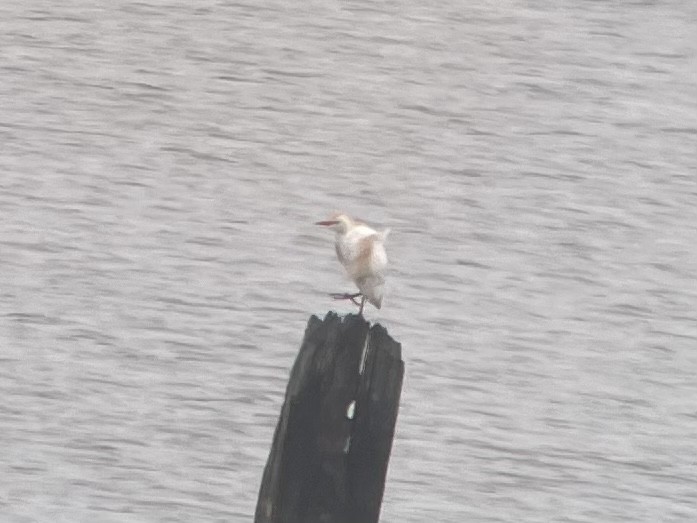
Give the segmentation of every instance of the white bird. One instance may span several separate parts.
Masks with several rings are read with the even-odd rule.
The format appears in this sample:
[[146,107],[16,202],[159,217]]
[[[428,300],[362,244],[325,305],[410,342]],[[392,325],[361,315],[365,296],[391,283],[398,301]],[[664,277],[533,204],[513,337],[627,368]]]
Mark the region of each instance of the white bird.
[[[350,299],[359,306],[359,314],[361,314],[366,300],[379,309],[382,303],[385,281],[384,274],[387,263],[387,259],[384,244],[390,229],[379,232],[361,222],[357,221],[342,213],[335,213],[327,220],[316,222],[317,225],[329,227],[336,232],[335,244],[337,256],[351,278],[359,289],[359,293],[351,294],[347,293],[331,294],[336,299]],[[361,295],[360,304],[354,300]]]

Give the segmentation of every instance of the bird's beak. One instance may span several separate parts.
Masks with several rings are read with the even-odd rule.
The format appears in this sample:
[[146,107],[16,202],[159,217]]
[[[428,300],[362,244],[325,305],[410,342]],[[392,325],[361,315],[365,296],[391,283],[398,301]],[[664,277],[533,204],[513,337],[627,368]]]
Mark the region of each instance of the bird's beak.
[[339,223],[338,220],[323,220],[325,221],[321,221],[315,222],[316,225],[327,226],[331,226],[336,224]]

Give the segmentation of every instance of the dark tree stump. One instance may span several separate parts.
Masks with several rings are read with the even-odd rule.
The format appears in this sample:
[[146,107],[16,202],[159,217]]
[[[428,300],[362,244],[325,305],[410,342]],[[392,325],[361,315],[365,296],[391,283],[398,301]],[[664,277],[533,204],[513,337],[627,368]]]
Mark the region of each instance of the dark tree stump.
[[269,457],[264,472],[256,510],[255,523],[377,523],[397,415],[404,369],[400,344],[394,341],[379,324],[372,327],[361,317],[352,314],[342,318],[331,312],[322,320],[313,315],[309,320],[302,345],[293,367]]

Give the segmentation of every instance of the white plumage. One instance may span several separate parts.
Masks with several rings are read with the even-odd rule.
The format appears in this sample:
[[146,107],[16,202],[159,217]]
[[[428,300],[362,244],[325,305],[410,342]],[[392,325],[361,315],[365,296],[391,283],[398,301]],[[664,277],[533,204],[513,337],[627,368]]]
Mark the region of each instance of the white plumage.
[[[330,219],[316,223],[328,227],[336,232],[335,244],[337,256],[363,297],[360,304],[360,313],[366,300],[379,309],[383,300],[385,280],[385,271],[387,264],[387,257],[384,244],[390,229],[379,232],[364,224],[355,220],[344,214],[334,214]],[[336,295],[334,296],[355,299],[356,295]]]

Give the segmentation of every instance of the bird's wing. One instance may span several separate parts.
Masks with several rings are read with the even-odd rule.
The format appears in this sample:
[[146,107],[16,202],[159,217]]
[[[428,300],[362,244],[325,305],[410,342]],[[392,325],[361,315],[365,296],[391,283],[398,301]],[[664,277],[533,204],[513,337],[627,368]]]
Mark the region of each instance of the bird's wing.
[[342,236],[338,236],[335,244],[337,256],[340,261],[347,269],[363,256],[363,251],[365,247],[364,239],[376,233],[373,229],[363,225],[360,225],[353,228],[346,234]]
[[372,245],[370,262],[371,272],[382,275],[383,274],[388,262],[383,240],[384,236],[376,235],[373,240]]
[[372,304],[379,309],[381,307],[385,284],[385,271],[387,264],[387,257],[383,242],[385,236],[379,232],[364,239],[366,245],[362,255],[360,266],[361,270],[356,271],[354,280],[360,291],[368,300]]
[[338,258],[351,278],[356,281],[366,276],[382,274],[387,264],[387,259],[383,243],[385,236],[384,232],[378,232],[366,225],[360,225],[350,230],[345,236],[338,238],[335,246]]
[[387,256],[379,234],[375,233],[360,239],[357,243],[355,254],[347,266],[347,269],[352,278],[355,280],[368,276],[382,276],[387,263]]

